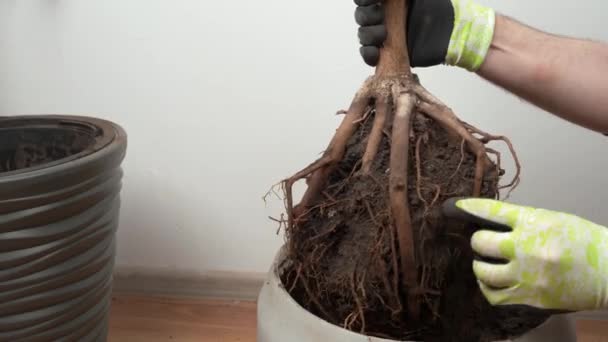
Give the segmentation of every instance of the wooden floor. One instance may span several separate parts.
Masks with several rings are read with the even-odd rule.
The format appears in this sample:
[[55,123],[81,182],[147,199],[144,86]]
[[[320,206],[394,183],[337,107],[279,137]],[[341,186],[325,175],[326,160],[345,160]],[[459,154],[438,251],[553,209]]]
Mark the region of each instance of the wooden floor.
[[168,341],[193,342],[256,342],[256,305],[252,302],[238,302],[206,300],[168,299],[148,297],[128,296],[120,296],[113,299],[110,323],[110,333],[109,342],[164,342]]
[[604,342],[608,341],[608,322],[604,321],[577,321],[578,338],[579,342]]
[[[256,320],[256,305],[252,302],[205,300],[171,299],[135,296],[120,296],[113,298],[109,342],[165,342],[169,341],[188,342],[255,342]],[[608,342],[608,322],[600,321],[582,321],[577,323],[579,342]]]

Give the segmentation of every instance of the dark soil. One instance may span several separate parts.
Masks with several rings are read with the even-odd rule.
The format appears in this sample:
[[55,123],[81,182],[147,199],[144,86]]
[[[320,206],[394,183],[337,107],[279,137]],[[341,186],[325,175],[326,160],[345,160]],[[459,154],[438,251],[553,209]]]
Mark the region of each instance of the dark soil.
[[[521,307],[500,308],[490,306],[480,292],[472,268],[473,253],[470,247],[470,238],[476,227],[443,219],[440,208],[447,198],[472,195],[475,170],[475,157],[465,149],[459,138],[452,139],[437,124],[419,113],[414,120],[414,134],[410,137],[409,190],[410,205],[415,236],[419,280],[424,290],[421,321],[415,322],[407,317],[406,292],[400,284],[396,237],[390,214],[389,190],[389,140],[385,135],[371,175],[358,175],[358,170],[373,120],[372,114],[349,141],[344,159],[330,177],[321,202],[297,220],[294,226],[287,231],[289,249],[282,280],[292,295],[303,307],[329,322],[366,335],[403,340],[434,341],[494,341],[519,336],[541,324],[549,317],[548,313]],[[483,180],[483,197],[496,198],[499,175],[491,171]]]
[[93,137],[89,134],[77,131],[47,128],[42,128],[36,129],[0,129],[0,173],[12,171],[39,166],[51,162],[66,158],[83,151],[94,143]]

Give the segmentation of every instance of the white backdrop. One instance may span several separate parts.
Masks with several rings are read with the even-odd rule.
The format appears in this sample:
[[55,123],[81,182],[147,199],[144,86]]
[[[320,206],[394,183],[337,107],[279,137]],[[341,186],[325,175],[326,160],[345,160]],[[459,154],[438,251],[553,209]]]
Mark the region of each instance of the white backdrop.
[[[333,113],[347,105],[361,81],[373,71],[359,59],[352,0],[265,1],[133,0],[0,0],[0,115],[51,113],[95,115],[123,124],[129,135],[118,260],[120,266],[173,269],[186,272],[233,271],[264,272],[283,239],[275,235],[276,225],[266,217],[280,213],[280,202],[275,200],[266,206],[261,198],[271,185],[314,160],[327,144],[339,122]],[[522,186],[513,194],[512,201],[575,213],[608,225],[607,197],[608,139],[544,113],[467,72],[446,67],[418,71],[424,84],[468,121],[487,131],[511,136],[524,165]],[[527,23],[552,32],[603,40],[608,38],[608,31],[604,24],[608,3],[601,0],[562,1],[542,0],[533,1],[516,0],[485,2]]]

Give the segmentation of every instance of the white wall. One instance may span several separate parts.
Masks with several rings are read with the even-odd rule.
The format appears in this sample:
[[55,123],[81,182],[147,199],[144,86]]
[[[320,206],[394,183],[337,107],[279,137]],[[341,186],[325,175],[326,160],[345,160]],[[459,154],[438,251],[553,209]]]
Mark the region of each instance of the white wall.
[[[271,185],[311,162],[326,145],[338,123],[335,111],[347,106],[358,85],[372,71],[360,62],[351,0],[266,1],[136,0],[0,0],[0,115],[49,113],[88,114],[110,119],[122,124],[129,133],[129,151],[125,166],[126,173],[118,261],[121,266],[176,269],[203,273],[215,270],[264,272],[282,239],[275,235],[275,224],[266,217],[280,213],[280,202],[276,200],[265,206],[261,198]],[[467,72],[445,67],[419,71],[423,83],[457,111],[462,118],[486,130],[511,136],[524,164],[523,183],[512,199],[528,204],[573,212],[608,225],[607,195],[608,139],[568,124],[534,108]],[[608,39],[608,31],[603,24],[608,3],[600,0],[558,2],[550,0],[526,1],[488,1],[501,10],[528,23],[553,32],[598,39]]]

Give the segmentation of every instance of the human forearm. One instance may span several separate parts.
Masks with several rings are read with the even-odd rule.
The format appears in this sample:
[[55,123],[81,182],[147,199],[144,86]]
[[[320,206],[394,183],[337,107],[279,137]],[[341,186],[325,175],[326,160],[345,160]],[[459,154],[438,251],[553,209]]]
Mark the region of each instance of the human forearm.
[[501,15],[497,15],[493,42],[485,60],[478,72],[480,76],[539,107],[578,125],[603,133],[608,133],[608,69],[608,45],[591,41],[574,39],[552,35],[533,29]]

